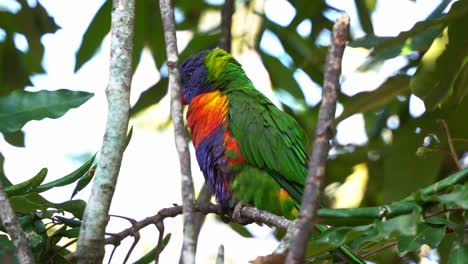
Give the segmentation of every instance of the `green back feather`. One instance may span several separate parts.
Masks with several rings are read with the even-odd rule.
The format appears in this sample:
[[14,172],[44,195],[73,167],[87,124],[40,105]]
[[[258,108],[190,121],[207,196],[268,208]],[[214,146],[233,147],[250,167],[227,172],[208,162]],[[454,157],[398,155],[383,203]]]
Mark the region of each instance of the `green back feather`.
[[[257,90],[248,78],[238,62],[228,53],[221,49],[215,49],[206,56],[205,63],[208,73],[208,79],[214,83],[229,98],[228,115],[228,129],[240,144],[241,152],[248,165],[262,170],[272,177],[280,186],[288,191],[297,206],[301,204],[305,179],[307,174],[307,164],[308,156],[305,150],[307,139],[303,131],[294,119],[277,108],[270,100]],[[257,181],[258,185],[262,184],[262,179]]]

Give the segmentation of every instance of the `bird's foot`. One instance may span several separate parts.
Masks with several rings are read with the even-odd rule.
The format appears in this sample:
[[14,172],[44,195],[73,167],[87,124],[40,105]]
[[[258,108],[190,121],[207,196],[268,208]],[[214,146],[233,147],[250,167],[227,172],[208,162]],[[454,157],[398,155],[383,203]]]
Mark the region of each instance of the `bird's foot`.
[[218,214],[223,222],[226,223],[228,223],[232,221],[231,217],[227,215],[227,213],[225,209],[221,206],[220,206],[218,210]]
[[254,222],[253,220],[244,218],[242,217],[241,210],[244,206],[245,205],[241,202],[238,202],[235,206],[232,213],[232,220],[235,222],[239,224],[244,225],[250,224]]

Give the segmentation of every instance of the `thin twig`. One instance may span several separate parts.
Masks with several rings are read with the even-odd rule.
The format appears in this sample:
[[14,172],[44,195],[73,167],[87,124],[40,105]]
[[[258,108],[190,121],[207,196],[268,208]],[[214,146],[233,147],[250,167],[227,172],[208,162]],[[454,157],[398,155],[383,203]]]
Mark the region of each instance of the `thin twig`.
[[[105,244],[111,244],[116,246],[120,245],[120,242],[127,237],[132,236],[141,229],[149,225],[156,225],[158,228],[163,225],[163,221],[167,218],[175,217],[182,214],[182,206],[171,207],[162,209],[155,215],[134,223],[132,227],[115,234],[113,234],[105,240]],[[281,216],[275,215],[267,211],[260,210],[253,207],[247,207],[249,206],[241,208],[241,214],[242,218],[252,220],[256,222],[286,229],[293,225],[291,221]],[[200,208],[195,208],[196,211],[206,215],[212,213],[217,214],[221,211],[219,205],[210,203]]]
[[453,145],[453,141],[447,124],[445,120],[441,119],[439,119],[439,121],[442,125],[445,131],[447,138],[448,144],[450,151],[451,156],[458,169],[458,170],[462,170],[463,168],[457,156],[456,150],[455,149]]
[[293,234],[290,249],[285,263],[303,263],[307,244],[319,205],[320,186],[324,180],[326,162],[330,148],[329,142],[333,135],[333,130],[332,126],[336,108],[336,102],[340,85],[339,84],[339,79],[341,72],[341,62],[348,36],[349,26],[349,17],[345,14],[334,24],[331,43],[327,56],[323,89],[323,96],[318,119],[315,135],[315,140],[311,157],[309,164],[309,174],[306,181],[304,194],[299,216],[296,222],[297,229]]
[[31,246],[29,241],[26,235],[22,229],[14,212],[8,199],[8,197],[3,187],[3,185],[0,180],[0,219],[6,231],[10,236],[15,246],[18,260],[18,262],[22,264],[26,264],[35,263],[33,255],[31,250]]
[[398,244],[397,243],[396,241],[394,242],[389,243],[377,248],[363,254],[361,254],[362,259],[363,258],[366,258],[379,252],[383,250],[394,246]]
[[130,89],[132,77],[132,59],[134,23],[134,0],[113,0],[111,28],[111,48],[109,81],[106,91],[108,106],[108,113],[105,133],[91,193],[85,211],[80,233],[76,255],[79,263],[101,263],[104,256],[104,243],[105,229],[109,220],[108,215],[118,176],[125,146],[128,127],[130,107]]
[[184,134],[184,127],[182,113],[182,108],[180,82],[180,74],[178,68],[178,55],[174,14],[170,0],[160,0],[160,8],[165,35],[167,59],[167,64],[169,71],[169,83],[171,99],[171,116],[174,123],[175,143],[179,158],[181,171],[182,185],[183,227],[183,240],[181,261],[186,264],[195,263],[195,256],[196,242],[194,223],[194,192],[193,181],[191,173],[190,158],[190,154],[188,144]]

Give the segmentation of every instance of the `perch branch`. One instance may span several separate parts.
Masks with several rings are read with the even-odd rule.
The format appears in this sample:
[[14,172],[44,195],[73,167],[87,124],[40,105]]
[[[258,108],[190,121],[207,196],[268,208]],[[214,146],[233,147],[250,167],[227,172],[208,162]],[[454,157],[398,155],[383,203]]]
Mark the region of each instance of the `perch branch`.
[[195,263],[195,256],[196,242],[194,222],[194,192],[193,181],[191,173],[190,158],[188,143],[184,135],[184,127],[182,113],[182,104],[180,96],[181,92],[180,85],[180,74],[178,68],[178,54],[176,38],[176,32],[174,14],[170,0],[160,0],[160,9],[165,35],[167,58],[167,63],[169,71],[169,82],[171,101],[171,116],[174,123],[175,143],[179,157],[182,181],[182,200],[184,224],[183,229],[183,237],[182,254],[181,259],[184,264]]
[[15,246],[18,260],[19,263],[24,264],[30,264],[35,263],[33,255],[31,249],[30,243],[28,239],[22,229],[8,199],[8,197],[3,187],[3,185],[0,181],[0,219],[6,231],[10,236]]
[[111,46],[109,82],[106,91],[108,106],[108,113],[105,133],[91,193],[85,211],[80,233],[76,255],[79,263],[101,263],[104,255],[104,243],[105,229],[108,222],[108,214],[116,184],[125,147],[129,119],[130,103],[130,90],[132,75],[132,51],[134,24],[134,0],[114,0],[111,17]]
[[336,108],[336,103],[339,90],[339,79],[341,72],[341,63],[348,36],[349,26],[349,17],[343,14],[334,25],[331,42],[327,55],[324,80],[322,102],[320,108],[318,121],[315,134],[315,140],[309,164],[309,173],[306,181],[303,199],[300,211],[300,215],[296,222],[297,229],[293,232],[290,249],[285,263],[303,263],[304,259],[305,251],[319,205],[320,186],[324,180],[326,162],[330,148],[329,142],[333,135],[333,130],[332,126]]

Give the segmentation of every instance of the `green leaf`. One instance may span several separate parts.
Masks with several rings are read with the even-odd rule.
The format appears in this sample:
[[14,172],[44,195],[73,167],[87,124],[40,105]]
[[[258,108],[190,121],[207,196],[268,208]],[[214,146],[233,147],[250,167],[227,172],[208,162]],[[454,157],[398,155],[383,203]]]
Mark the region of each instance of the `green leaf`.
[[451,264],[461,264],[466,263],[466,261],[468,258],[468,244],[465,244],[459,245],[458,244],[454,246],[450,255],[448,263]]
[[4,188],[8,187],[14,184],[11,183],[11,182],[6,176],[3,169],[4,161],[5,160],[4,157],[0,151],[0,181],[2,184]]
[[72,199],[79,191],[80,191],[88,185],[94,176],[96,167],[96,165],[95,165],[89,169],[85,175],[86,176],[81,177],[76,186],[71,196]]
[[72,227],[80,227],[81,225],[81,221],[73,219],[71,219],[60,216],[55,216],[53,217],[57,219],[61,222],[67,226]]
[[0,132],[13,132],[22,128],[28,121],[35,120],[40,120],[44,118],[57,118],[65,114],[69,109],[78,107],[93,96],[91,93],[61,89],[62,90],[50,91],[43,90],[38,92],[31,92],[19,90],[14,91],[7,95],[0,98]]
[[162,25],[161,15],[158,2],[156,1],[140,1],[141,3],[136,5],[136,9],[142,9],[142,11],[136,10],[136,14],[144,14],[144,24],[140,25],[143,27],[144,31],[137,29],[136,33],[143,32],[144,43],[149,49],[157,66],[161,66],[166,59],[166,54],[165,49],[160,47],[165,47],[164,33]]
[[[3,96],[14,90],[18,89],[22,89],[26,86],[31,84],[29,77],[29,72],[25,64],[23,55],[20,51],[16,49],[13,38],[12,33],[6,32],[5,40],[0,42],[0,96]],[[0,21],[2,16],[2,12],[0,12]]]
[[34,191],[39,193],[42,192],[46,191],[52,188],[57,187],[64,186],[70,184],[83,177],[88,171],[91,167],[95,159],[96,155],[95,153],[86,163],[85,163],[77,169],[69,174],[61,178],[45,184],[38,186]]
[[72,213],[76,218],[81,219],[82,219],[85,207],[86,207],[86,202],[82,200],[72,200],[68,201],[61,203],[54,204],[55,208],[59,209]]
[[166,77],[167,78],[162,78],[154,85],[147,90],[142,93],[135,104],[131,109],[131,115],[133,116],[152,105],[157,103],[167,94],[168,88],[168,78]]
[[350,247],[356,249],[380,242],[389,240],[394,239],[399,236],[415,236],[417,229],[417,225],[419,221],[420,213],[414,209],[413,213],[403,215],[386,220],[378,221],[377,219],[372,226],[366,234],[360,237],[359,237],[348,243]]
[[23,131],[19,130],[12,133],[3,133],[4,138],[7,142],[13,146],[19,147],[23,147],[25,146],[24,141],[24,135]]
[[88,61],[92,58],[97,51],[105,37],[110,31],[111,25],[111,11],[112,1],[106,0],[97,12],[87,29],[83,36],[81,44],[76,54],[75,71],[76,72]]
[[451,96],[451,102],[448,104],[459,105],[465,98],[467,94],[468,96],[468,63],[465,62],[462,69],[459,74],[458,74],[454,83],[453,90],[453,92]]
[[291,56],[294,61],[295,67],[299,67],[305,71],[315,83],[323,84],[323,66],[325,62],[326,49],[322,47],[318,47],[313,43],[301,37],[294,28],[289,27],[285,28],[278,25],[265,18],[264,24],[266,29],[270,30],[276,34],[288,55]]
[[348,99],[346,103],[344,103],[344,110],[342,114],[336,119],[335,124],[337,124],[343,120],[357,113],[364,113],[370,111],[379,109],[387,104],[398,95],[405,94],[409,93],[409,83],[410,79],[409,76],[403,75],[398,75],[389,78],[378,88],[376,90],[368,92],[361,92],[355,95]]
[[209,31],[210,32],[199,33],[195,34],[186,47],[181,53],[179,57],[180,61],[184,61],[186,59],[190,56],[202,50],[207,49],[215,48],[217,45],[221,34],[213,32]]
[[422,224],[418,224],[417,230],[417,234],[414,236],[401,236],[397,238],[398,244],[398,251],[400,256],[408,252],[412,252],[419,251],[422,245],[427,244],[432,248],[436,248],[444,237],[445,235],[445,225],[435,225],[420,223]]
[[[77,238],[79,235],[80,231],[80,227],[74,227],[76,228],[67,229],[60,232],[56,232],[56,235],[63,237],[72,238]],[[54,234],[55,236],[55,233]]]
[[364,226],[350,227],[342,226],[332,227],[328,229],[320,235],[318,239],[313,239],[309,241],[307,248],[307,257],[312,257],[317,256],[329,251],[336,249],[345,244],[351,241],[368,233],[370,229],[374,227],[373,225],[366,225]]
[[246,238],[250,238],[253,237],[252,233],[246,228],[243,226],[233,222],[229,222],[229,225],[231,229],[241,236]]
[[414,132],[414,127],[410,124],[406,124],[393,132],[392,144],[387,148],[383,158],[384,162],[384,170],[383,181],[385,187],[382,194],[385,202],[392,202],[403,198],[418,189],[433,183],[439,174],[439,170],[443,159],[443,154],[439,152],[423,158],[417,156],[416,152],[422,143],[424,136]]
[[37,193],[30,193],[20,196],[14,196],[10,198],[11,204],[15,212],[26,214],[34,212],[38,210],[43,211],[47,210],[49,208],[54,208],[72,213],[77,218],[81,219],[86,205],[85,201],[79,200],[74,200],[68,201],[61,203],[54,203],[50,202]]
[[261,57],[264,65],[269,74],[272,83],[273,89],[282,89],[286,91],[297,99],[303,101],[305,100],[302,91],[297,82],[293,77],[294,71],[283,65],[279,59],[275,57],[269,55],[261,51]]
[[9,186],[5,188],[5,192],[11,197],[12,196],[18,195],[25,194],[31,191],[42,183],[47,175],[48,171],[47,168],[43,168],[32,178],[28,180],[21,183]]
[[423,196],[421,197],[423,201],[426,201],[441,202],[448,206],[454,205],[460,207],[464,209],[468,209],[468,184],[463,184],[465,185],[456,185],[452,191],[448,193],[439,195],[432,195],[427,197]]
[[374,34],[374,31],[368,7],[366,5],[366,1],[364,0],[355,0],[356,10],[357,8],[359,20],[362,28],[367,34],[372,35]]
[[[450,21],[447,28],[439,38],[435,39],[428,51],[424,55],[410,83],[412,92],[423,100],[427,109],[431,111],[449,95],[453,92],[455,81],[457,77],[462,71],[464,65],[468,60],[468,40],[466,37],[466,26],[468,23],[468,14],[460,18]],[[453,4],[451,10],[463,9],[459,1]]]
[[446,1],[442,1],[439,5],[426,19],[415,24],[410,30],[401,32],[397,37],[381,37],[370,35],[366,35],[365,37],[349,42],[350,47],[359,47],[372,48],[371,59],[366,62],[361,66],[361,70],[365,70],[384,60],[395,57],[401,54],[405,54],[411,51],[416,51],[425,52],[432,42],[441,32],[447,22],[457,18],[462,17],[467,10],[462,9],[455,11],[451,10],[446,16],[443,12],[449,3]]

